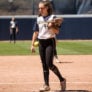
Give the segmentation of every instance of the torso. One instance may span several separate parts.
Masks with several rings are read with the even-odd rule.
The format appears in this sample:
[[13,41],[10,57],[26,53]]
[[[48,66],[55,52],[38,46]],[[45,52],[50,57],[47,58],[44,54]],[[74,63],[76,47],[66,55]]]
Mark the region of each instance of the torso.
[[47,21],[52,21],[55,16],[56,15],[49,15],[51,16],[43,17],[41,16],[37,18],[37,22],[39,29],[38,39],[45,39],[54,38],[55,36],[56,35],[51,32],[49,30],[47,26],[47,22],[46,24]]

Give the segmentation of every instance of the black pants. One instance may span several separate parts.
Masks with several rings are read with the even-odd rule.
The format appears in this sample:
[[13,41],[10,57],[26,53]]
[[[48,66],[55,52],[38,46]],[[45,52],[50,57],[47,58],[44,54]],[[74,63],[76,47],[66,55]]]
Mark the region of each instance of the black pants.
[[49,69],[53,71],[58,77],[60,81],[63,81],[64,79],[60,73],[57,67],[53,64],[54,50],[55,46],[54,48],[55,43],[54,42],[55,38],[50,38],[52,39],[40,40],[39,41],[39,50],[40,56],[42,63],[43,70],[44,80],[46,85],[49,85]]
[[16,41],[16,29],[14,29],[16,28],[12,29],[12,33],[10,33],[10,41],[14,40],[15,43]]
[[56,39],[53,39],[54,45],[54,55],[57,59],[57,55],[56,44]]

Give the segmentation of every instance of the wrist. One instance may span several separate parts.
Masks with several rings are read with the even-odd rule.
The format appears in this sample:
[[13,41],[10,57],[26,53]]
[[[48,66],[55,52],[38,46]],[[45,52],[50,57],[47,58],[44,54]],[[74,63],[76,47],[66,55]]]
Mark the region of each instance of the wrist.
[[33,43],[31,46],[32,47],[34,47]]

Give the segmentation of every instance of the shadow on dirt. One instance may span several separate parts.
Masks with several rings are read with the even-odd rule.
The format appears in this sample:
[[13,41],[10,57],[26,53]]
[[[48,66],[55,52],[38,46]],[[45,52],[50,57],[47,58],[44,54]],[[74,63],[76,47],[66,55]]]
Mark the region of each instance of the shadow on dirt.
[[92,91],[84,90],[67,90],[63,91],[59,90],[53,90],[51,91],[31,91],[34,92],[90,92]]
[[89,92],[91,91],[85,90],[69,90],[63,91],[58,90],[54,91],[51,92]]

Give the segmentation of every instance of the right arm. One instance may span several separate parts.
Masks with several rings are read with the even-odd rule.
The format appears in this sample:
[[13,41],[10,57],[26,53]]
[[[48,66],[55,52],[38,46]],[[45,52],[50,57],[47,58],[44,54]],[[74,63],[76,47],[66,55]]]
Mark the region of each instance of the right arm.
[[16,35],[19,31],[18,24],[19,23],[15,22],[16,28]]
[[36,30],[33,34],[32,39],[31,50],[32,52],[36,52],[35,51],[34,43],[37,38],[38,34],[38,32]]
[[36,31],[33,33],[32,40],[32,46],[34,46],[34,43],[37,38],[38,34],[38,31]]
[[38,36],[39,29],[38,26],[37,21],[34,25],[33,30],[34,32],[33,33],[31,46],[31,51],[34,52],[35,52],[35,50],[34,43]]
[[11,35],[12,33],[11,22],[10,20],[9,29]]

